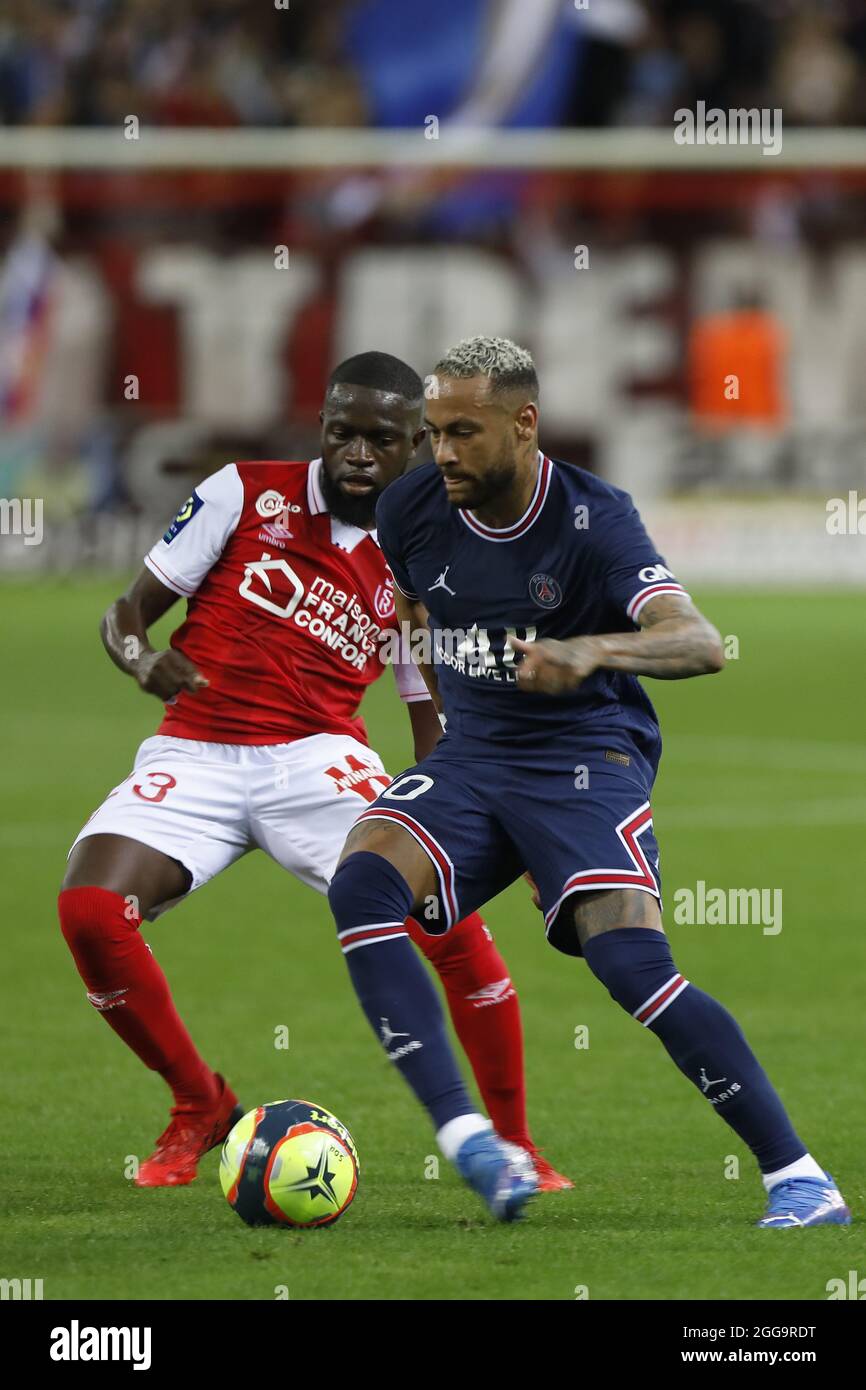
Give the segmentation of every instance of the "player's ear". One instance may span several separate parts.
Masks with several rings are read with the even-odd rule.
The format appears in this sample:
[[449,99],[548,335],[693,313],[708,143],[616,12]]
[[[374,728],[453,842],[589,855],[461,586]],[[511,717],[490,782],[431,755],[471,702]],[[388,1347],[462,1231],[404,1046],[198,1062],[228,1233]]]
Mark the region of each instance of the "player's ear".
[[538,406],[532,402],[528,402],[522,406],[515,419],[518,435],[521,440],[526,441],[532,438],[537,430],[539,415]]
[[422,427],[412,436],[412,448],[408,458],[414,458],[418,450],[426,437],[427,432],[426,428]]
[[321,425],[324,425],[325,415],[323,408],[319,413],[319,421]]

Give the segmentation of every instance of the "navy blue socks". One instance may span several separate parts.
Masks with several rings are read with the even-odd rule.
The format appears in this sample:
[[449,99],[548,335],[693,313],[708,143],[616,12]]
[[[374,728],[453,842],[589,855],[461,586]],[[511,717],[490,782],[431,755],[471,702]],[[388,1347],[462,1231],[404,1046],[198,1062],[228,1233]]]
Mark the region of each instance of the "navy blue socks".
[[667,938],[662,932],[644,928],[610,930],[587,940],[582,949],[588,966],[607,988],[613,999],[658,1037],[677,1066],[701,1091],[754,1154],[763,1173],[774,1173],[803,1158],[807,1149],[793,1129],[778,1095],[749,1047],[739,1025],[722,1005],[683,978],[675,968]]
[[406,930],[405,922],[412,909],[412,893],[402,876],[384,857],[360,850],[350,855],[338,868],[331,883],[328,896],[352,982],[364,1012],[386,1052],[429,1113],[437,1131],[458,1117],[477,1114],[461,1075],[447,1035],[443,1012],[433,983]]

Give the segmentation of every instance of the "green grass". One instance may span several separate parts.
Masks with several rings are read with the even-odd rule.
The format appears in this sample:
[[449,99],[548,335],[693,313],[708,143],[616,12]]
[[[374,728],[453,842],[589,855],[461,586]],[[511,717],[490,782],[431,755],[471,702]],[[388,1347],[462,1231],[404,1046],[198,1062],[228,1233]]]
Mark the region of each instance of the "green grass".
[[[495,1227],[444,1163],[438,1181],[423,1176],[434,1143],[425,1118],[379,1051],[351,994],[325,903],[256,853],[146,931],[204,1056],[226,1073],[248,1104],[297,1094],[319,1100],[349,1124],[361,1151],[363,1180],[354,1207],[334,1230],[305,1233],[245,1229],[221,1197],[213,1153],[190,1188],[146,1193],[123,1178],[126,1155],[144,1155],[166,1120],[167,1092],[90,1010],[56,924],[55,895],[68,845],[85,817],[129,768],[134,748],[155,726],[160,709],[114,671],[102,653],[95,627],[115,585],[91,581],[7,585],[2,599],[4,639],[2,811],[4,1168],[0,1276],[43,1278],[46,1298],[272,1299],[282,1285],[293,1299],[573,1299],[580,1284],[596,1299],[823,1299],[828,1279],[866,1272],[863,1226],[772,1235],[752,1229],[764,1197],[748,1153],[670,1064],[660,1047],[614,1006],[583,965],[551,952],[522,885],[501,896],[486,911],[520,992],[524,1012],[530,1117],[537,1139],[578,1185],[573,1193],[538,1200],[519,1227]],[[732,1008],[774,1079],[805,1141],[838,1177],[856,1214],[866,1208],[862,1115],[864,1084],[862,989],[866,952],[862,898],[852,874],[863,852],[866,803],[862,699],[866,673],[860,594],[762,596],[728,593],[699,596],[723,632],[738,635],[741,655],[720,678],[686,683],[648,682],[667,740],[655,803],[668,903],[677,886],[776,886],[784,892],[783,931],[773,937],[752,926],[668,926],[678,967]],[[366,708],[373,741],[394,773],[410,761],[407,728],[388,682],[382,682]],[[274,1050],[274,1029],[290,1028],[290,1050]],[[740,1180],[724,1177],[728,1154],[740,1158]],[[578,1024],[589,1026],[589,1049],[573,1047]]]

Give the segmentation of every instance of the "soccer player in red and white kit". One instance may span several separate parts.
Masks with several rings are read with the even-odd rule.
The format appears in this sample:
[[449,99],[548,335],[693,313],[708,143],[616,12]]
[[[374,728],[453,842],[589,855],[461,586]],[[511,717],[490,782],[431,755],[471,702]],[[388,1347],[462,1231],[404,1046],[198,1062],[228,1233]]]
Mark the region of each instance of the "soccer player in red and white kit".
[[[390,781],[357,713],[362,695],[384,669],[382,636],[397,628],[392,579],[373,530],[378,493],[403,472],[422,440],[423,382],[409,366],[384,353],[365,353],[342,364],[331,376],[322,413],[322,458],[311,462],[244,462],[226,466],[200,484],[145,560],[145,568],[103,619],[102,639],[113,662],[166,704],[159,731],[140,746],[132,773],[111,792],[74,841],[59,901],[60,925],[93,1005],[129,1047],[167,1082],[174,1096],[170,1122],[135,1179],[140,1187],[179,1185],[193,1180],[201,1155],[220,1143],[242,1111],[228,1083],[202,1059],[174,1006],[166,978],[139,931],[142,918],[151,920],[254,848],[260,848],[305,884],[326,893],[350,825]],[[536,1152],[526,1124],[520,1008],[507,968],[483,920],[475,913],[445,936],[427,935],[411,917],[405,927],[440,976],[453,1021],[497,1132],[531,1153],[542,1191],[572,1186]],[[417,759],[431,750],[441,733],[439,717],[416,667],[408,661],[394,672],[412,724]],[[181,596],[187,600],[187,615],[164,652],[151,648],[147,631]],[[380,1033],[387,1052],[400,1043],[383,1017]],[[365,947],[361,942],[342,942],[344,952]]]

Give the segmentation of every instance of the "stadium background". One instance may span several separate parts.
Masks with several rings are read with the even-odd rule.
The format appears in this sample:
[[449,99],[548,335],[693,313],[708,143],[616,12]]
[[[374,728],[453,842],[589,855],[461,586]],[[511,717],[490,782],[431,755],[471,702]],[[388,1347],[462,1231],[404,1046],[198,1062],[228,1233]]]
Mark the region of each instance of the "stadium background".
[[[632,490],[662,551],[727,639],[734,659],[718,681],[649,686],[667,736],[656,806],[666,885],[782,888],[785,926],[668,926],[679,967],[725,1001],[740,1019],[811,1145],[831,1165],[857,1215],[866,1191],[856,1120],[863,1082],[858,980],[864,963],[860,905],[851,887],[866,818],[862,723],[864,538],[856,528],[866,455],[866,153],[866,6],[860,3],[591,0],[585,8],[555,0],[437,0],[434,16],[393,0],[321,5],[77,0],[34,7],[19,0],[0,21],[0,498],[43,499],[43,540],[16,533],[7,508],[0,543],[6,954],[5,1083],[9,1113],[2,1276],[44,1277],[47,1297],[270,1297],[284,1284],[292,1297],[503,1298],[657,1298],[818,1298],[856,1262],[857,1227],[772,1249],[749,1226],[761,1203],[747,1155],[580,968],[552,956],[521,887],[488,911],[524,1001],[531,1119],[550,1156],[578,1180],[575,1194],[539,1203],[523,1230],[490,1231],[453,1177],[424,1178],[432,1137],[371,1043],[343,976],[325,906],[254,855],[148,932],[196,1037],[250,1103],[297,1092],[332,1107],[356,1133],[365,1170],[357,1207],[326,1241],[242,1230],[220,1199],[213,1157],[187,1192],[139,1193],[122,1178],[127,1154],[146,1151],[162,1122],[162,1089],[90,1016],[55,923],[54,893],[74,831],[127,768],[159,710],[114,673],[99,647],[97,620],[198,478],[236,457],[309,457],[323,384],[334,361],[373,345],[404,356],[425,373],[442,348],[475,331],[508,333],[535,351],[542,380],[542,444]],[[784,150],[674,145],[673,112],[697,104],[782,109]],[[386,682],[367,701],[372,740],[395,772],[411,758]],[[33,1159],[33,1123],[56,1136],[50,1173]],[[832,498],[847,503],[847,535],[827,529]],[[289,1026],[289,1051],[274,1050],[274,1028]],[[741,1156],[741,1179],[725,1178],[727,1155]],[[575,1028],[586,1024],[591,1046],[575,1049]]]

